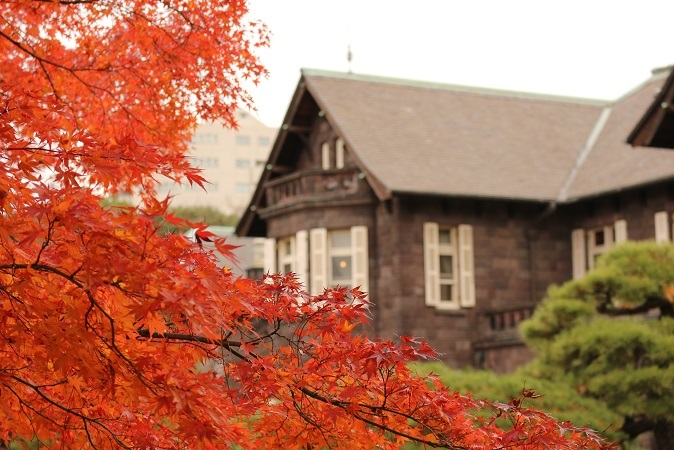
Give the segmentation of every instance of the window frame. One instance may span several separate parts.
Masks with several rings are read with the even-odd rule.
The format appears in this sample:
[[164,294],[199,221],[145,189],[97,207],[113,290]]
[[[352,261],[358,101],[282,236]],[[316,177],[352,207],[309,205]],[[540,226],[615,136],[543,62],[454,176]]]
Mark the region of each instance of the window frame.
[[[612,248],[616,245],[629,240],[628,235],[627,222],[623,219],[618,219],[613,224],[600,227],[593,227],[588,229],[582,228],[573,229],[571,233],[572,261],[572,279],[576,280],[584,277],[587,272],[593,270],[596,264],[596,260],[599,256]],[[596,244],[597,232],[604,232],[604,239],[602,244]]]
[[[351,259],[351,272],[348,287],[359,287],[362,292],[369,292],[369,265],[368,226],[359,225],[348,228],[337,228],[329,230],[325,228],[316,228],[309,230],[309,257],[310,265],[309,269],[310,291],[312,295],[320,295],[324,289],[332,285],[332,256],[349,255]],[[340,248],[336,253],[331,244],[331,233],[348,230],[350,234],[350,247]],[[345,284],[337,283],[341,286]]]
[[344,140],[340,138],[335,139],[335,169],[343,169],[345,165],[345,155],[346,153]]
[[321,143],[321,164],[322,170],[328,170],[332,167],[331,157],[330,141],[325,141]]
[[[352,288],[353,286],[354,275],[352,255],[353,244],[352,240],[351,231],[348,227],[344,229],[332,229],[327,231],[327,253],[328,269],[327,286],[333,288],[338,286],[343,287]],[[333,276],[334,274],[334,257],[349,257],[349,274],[348,278],[335,279]],[[337,233],[346,233],[348,236],[348,246],[334,246],[332,238]]]
[[[423,226],[424,278],[425,284],[425,302],[427,306],[434,307],[439,310],[457,310],[475,307],[475,280],[473,234],[473,229],[471,225],[463,224],[456,226],[441,226],[434,222],[425,222]],[[454,272],[452,280],[442,280],[440,269],[441,256],[453,255],[452,268]],[[451,299],[442,299],[442,285],[453,285]],[[450,242],[440,244],[440,231],[450,231]]]
[[[459,285],[458,262],[458,239],[456,227],[447,227],[441,226],[438,230],[438,278],[440,286],[439,297],[440,302],[459,302]],[[452,275],[451,279],[442,277],[442,266],[441,262],[443,256],[452,256]],[[444,299],[442,293],[442,286],[452,286],[451,293],[451,298]],[[450,243],[442,243],[439,236],[444,232],[449,232]]]
[[277,266],[280,273],[284,273],[295,272],[296,268],[296,251],[295,236],[289,236],[289,237],[278,239],[276,244],[277,250]]

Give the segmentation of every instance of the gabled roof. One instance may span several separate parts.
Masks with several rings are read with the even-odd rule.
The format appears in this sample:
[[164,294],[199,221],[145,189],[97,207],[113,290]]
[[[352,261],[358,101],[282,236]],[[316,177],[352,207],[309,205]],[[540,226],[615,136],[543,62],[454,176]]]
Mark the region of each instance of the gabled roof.
[[[656,89],[663,85],[664,76],[656,76],[616,102],[533,94],[303,69],[299,84],[269,159],[269,167],[291,163],[298,144],[291,130],[310,126],[319,111],[344,141],[380,200],[404,193],[429,195],[475,197],[546,202],[565,202],[618,190],[674,176],[674,153],[648,149],[632,150],[625,142],[625,136],[652,100]],[[272,174],[265,172],[247,211],[236,231],[254,235],[254,209],[264,203],[261,186]]]
[[651,104],[646,112],[641,118],[627,139],[628,143],[634,146],[642,146],[666,148],[674,149],[674,69],[668,67],[657,70],[663,72],[668,71],[669,75],[662,88]]
[[580,167],[578,174],[568,192],[568,199],[571,200],[594,196],[673,178],[674,174],[674,152],[655,148],[633,148],[625,140],[627,135],[647,109],[662,87],[666,74],[656,74],[653,78],[614,103],[610,110],[610,114],[596,142]]
[[368,173],[384,187],[387,193],[417,193],[441,195],[503,198],[543,201],[555,200],[569,172],[606,104],[600,101],[549,96],[377,78],[350,74],[304,71],[303,77],[309,90],[329,121],[357,155]]

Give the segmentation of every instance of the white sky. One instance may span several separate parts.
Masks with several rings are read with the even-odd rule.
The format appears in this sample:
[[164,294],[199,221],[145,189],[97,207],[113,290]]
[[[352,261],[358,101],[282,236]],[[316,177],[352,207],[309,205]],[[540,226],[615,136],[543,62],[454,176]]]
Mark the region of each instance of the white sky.
[[259,53],[270,74],[253,93],[260,119],[269,126],[278,127],[281,123],[299,79],[301,67],[348,72],[347,49],[350,43],[353,55],[351,70],[356,73],[521,91],[603,99],[616,99],[649,78],[652,69],[674,63],[674,1],[659,0],[297,0],[250,0],[250,16],[266,23],[272,34],[271,47]]

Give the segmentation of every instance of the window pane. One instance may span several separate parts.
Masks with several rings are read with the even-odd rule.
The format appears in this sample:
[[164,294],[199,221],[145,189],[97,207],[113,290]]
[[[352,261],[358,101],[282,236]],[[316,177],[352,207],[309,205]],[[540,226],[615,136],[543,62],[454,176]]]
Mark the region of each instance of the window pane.
[[453,299],[453,290],[454,286],[452,285],[447,285],[441,284],[440,287],[440,292],[441,300],[446,301],[452,301]]
[[246,169],[250,167],[250,162],[249,160],[241,159],[237,159],[236,162],[236,166],[237,168]]
[[605,241],[605,237],[603,229],[595,232],[595,245],[601,246],[599,245],[604,245]]
[[235,142],[240,145],[249,145],[250,143],[250,136],[244,135],[237,135],[235,138]]
[[262,146],[266,146],[270,144],[270,139],[269,137],[261,136],[259,137],[258,138],[258,145]]
[[291,264],[287,263],[288,264],[284,264],[283,269],[283,273],[287,273],[291,272],[292,269]]
[[453,256],[449,255],[440,255],[440,275],[441,279],[453,279],[454,276],[453,271]]
[[451,244],[451,234],[450,229],[440,229],[439,232],[439,241],[440,243]]
[[330,232],[330,246],[333,248],[351,248],[351,234],[350,230],[341,230],[339,231],[334,231]]
[[260,268],[251,268],[246,271],[246,277],[250,279],[261,279],[264,275],[264,269]]
[[332,281],[336,284],[340,281],[344,281],[347,283],[339,283],[343,285],[349,283],[351,279],[351,256],[333,256],[332,259]]

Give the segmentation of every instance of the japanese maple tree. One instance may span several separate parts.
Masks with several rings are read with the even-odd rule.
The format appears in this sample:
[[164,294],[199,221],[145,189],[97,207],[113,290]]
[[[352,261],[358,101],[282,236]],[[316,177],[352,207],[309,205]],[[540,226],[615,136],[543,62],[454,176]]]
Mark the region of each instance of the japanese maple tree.
[[[242,80],[258,80],[266,74],[254,55],[257,47],[267,45],[267,30],[246,17],[246,1],[180,0],[16,0],[0,2],[0,267],[0,441],[32,440],[56,448],[221,449],[236,444],[243,448],[395,448],[410,440],[446,448],[604,448],[597,434],[556,420],[515,400],[493,406],[447,390],[431,380],[413,378],[405,364],[411,359],[432,357],[433,353],[423,342],[404,338],[397,345],[353,332],[354,327],[367,324],[368,301],[359,290],[336,289],[312,299],[291,275],[269,275],[261,282],[235,278],[198,244],[180,236],[157,233],[157,218],[185,224],[166,212],[169,201],[156,196],[155,183],[159,176],[204,186],[204,181],[186,158],[187,143],[198,120],[218,120],[235,127],[233,112],[238,105],[251,107],[251,99],[242,88]],[[132,191],[141,195],[138,207],[104,208],[102,197]],[[197,241],[213,240],[218,251],[230,256],[233,249],[197,224],[187,224],[197,228]],[[511,423],[504,429],[493,425],[499,416]]]

